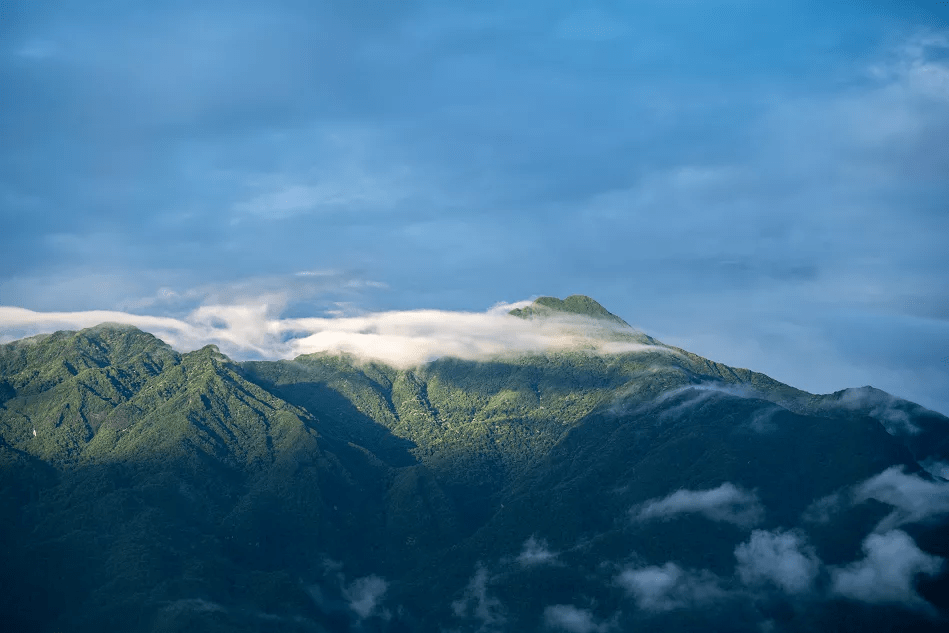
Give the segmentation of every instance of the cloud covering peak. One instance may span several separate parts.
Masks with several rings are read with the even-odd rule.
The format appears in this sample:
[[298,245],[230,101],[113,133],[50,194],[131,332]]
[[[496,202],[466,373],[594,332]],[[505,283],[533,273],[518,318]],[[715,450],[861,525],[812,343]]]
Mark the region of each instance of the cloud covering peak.
[[349,316],[297,318],[283,318],[273,304],[262,301],[235,304],[203,305],[183,318],[146,316],[116,311],[40,312],[14,307],[0,307],[0,341],[61,329],[80,329],[107,322],[132,325],[154,334],[180,351],[189,351],[213,343],[233,358],[288,359],[304,354],[324,352],[352,354],[363,359],[380,361],[399,367],[416,365],[444,356],[475,360],[507,355],[579,349],[601,354],[668,350],[664,347],[638,342],[642,335],[631,328],[578,315],[554,315],[543,319],[525,320],[509,315],[508,310],[528,303],[499,304],[484,312],[464,312],[433,310],[392,311]]

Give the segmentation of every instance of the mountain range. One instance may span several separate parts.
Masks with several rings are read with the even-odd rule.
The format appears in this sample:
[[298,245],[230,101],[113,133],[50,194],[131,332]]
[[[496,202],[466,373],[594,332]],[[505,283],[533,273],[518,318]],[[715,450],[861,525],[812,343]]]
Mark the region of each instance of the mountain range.
[[869,386],[815,396],[755,372],[719,364],[641,333],[586,296],[562,299],[544,297],[507,315],[539,325],[557,318],[596,343],[468,360],[446,356],[405,368],[346,353],[310,353],[290,360],[234,362],[212,345],[185,354],[133,327],[112,324],[36,336],[0,346],[0,606],[9,631],[333,631],[723,631],[944,631],[949,618],[949,418]]

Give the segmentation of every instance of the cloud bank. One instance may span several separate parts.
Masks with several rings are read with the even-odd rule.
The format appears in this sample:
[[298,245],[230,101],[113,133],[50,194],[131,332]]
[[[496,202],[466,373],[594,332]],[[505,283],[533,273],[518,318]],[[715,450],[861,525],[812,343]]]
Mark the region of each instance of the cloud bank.
[[356,316],[324,318],[283,318],[278,314],[279,304],[261,302],[201,306],[182,319],[138,315],[118,311],[38,312],[16,307],[0,307],[0,341],[63,329],[80,329],[107,322],[131,325],[152,333],[180,351],[189,351],[214,343],[225,353],[236,359],[289,359],[304,354],[322,352],[345,353],[402,367],[416,365],[444,356],[473,360],[520,353],[537,353],[581,348],[592,353],[609,354],[643,351],[667,351],[664,347],[640,344],[633,339],[634,330],[604,322],[572,315],[533,320],[520,319],[506,313],[529,302],[500,304],[485,312],[460,312],[429,310],[379,312]]
[[764,512],[763,508],[755,495],[726,482],[714,489],[695,491],[682,489],[662,499],[653,499],[631,509],[634,520],[641,521],[656,519],[667,520],[677,515],[689,513],[698,513],[713,521],[721,521],[744,527],[753,525],[760,521]]

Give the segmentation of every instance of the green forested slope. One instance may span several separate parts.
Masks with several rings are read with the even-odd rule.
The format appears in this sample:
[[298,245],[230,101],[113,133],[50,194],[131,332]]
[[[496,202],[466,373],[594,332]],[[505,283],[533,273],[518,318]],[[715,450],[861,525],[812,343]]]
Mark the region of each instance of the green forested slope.
[[[135,328],[105,325],[78,332],[60,332],[0,346],[0,536],[4,541],[0,606],[18,630],[229,631],[466,630],[548,630],[550,605],[576,605],[604,626],[689,630],[708,620],[731,630],[757,630],[762,621],[783,630],[898,630],[897,625],[938,631],[937,612],[828,598],[831,567],[859,559],[863,540],[891,510],[878,501],[844,503],[830,523],[809,520],[817,501],[840,495],[893,466],[924,481],[949,459],[949,419],[869,388],[816,397],[748,370],[728,367],[647,338],[586,297],[544,298],[514,316],[540,320],[559,313],[610,324],[606,336],[653,345],[630,353],[600,354],[579,350],[472,361],[446,358],[402,370],[348,356],[316,354],[278,362],[232,362],[211,346],[183,355]],[[794,602],[768,592],[751,593],[736,577],[734,549],[753,529],[805,533],[822,563],[823,597]],[[720,599],[711,611],[681,606],[653,612],[616,583],[622,568],[671,564],[716,578]],[[678,491],[712,491],[722,486],[748,498],[748,521],[711,520],[699,511],[660,521],[634,520],[636,507]],[[930,520],[905,527],[932,555],[949,556],[941,525]],[[938,608],[945,581],[921,577],[920,591]]]

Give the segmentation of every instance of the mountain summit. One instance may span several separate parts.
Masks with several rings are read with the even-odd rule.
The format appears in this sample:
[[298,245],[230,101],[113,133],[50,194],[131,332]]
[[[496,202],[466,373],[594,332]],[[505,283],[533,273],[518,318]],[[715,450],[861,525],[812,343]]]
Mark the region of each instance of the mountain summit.
[[[183,354],[135,328],[104,326],[0,344],[0,607],[11,631],[405,631],[519,632],[643,630],[816,631],[941,631],[949,614],[949,481],[949,418],[870,387],[814,396],[747,369],[733,368],[658,342],[526,353],[478,361],[446,357],[404,369],[347,355],[313,354],[286,361],[233,362],[211,346]],[[577,295],[561,300],[544,296],[513,314],[530,319],[566,314],[626,326],[592,299]]]
[[629,326],[624,320],[606,310],[601,304],[586,295],[572,295],[562,300],[555,297],[543,296],[536,299],[531,305],[512,310],[508,313],[521,318],[542,317],[559,313],[580,315],[596,319],[609,321],[623,325]]

